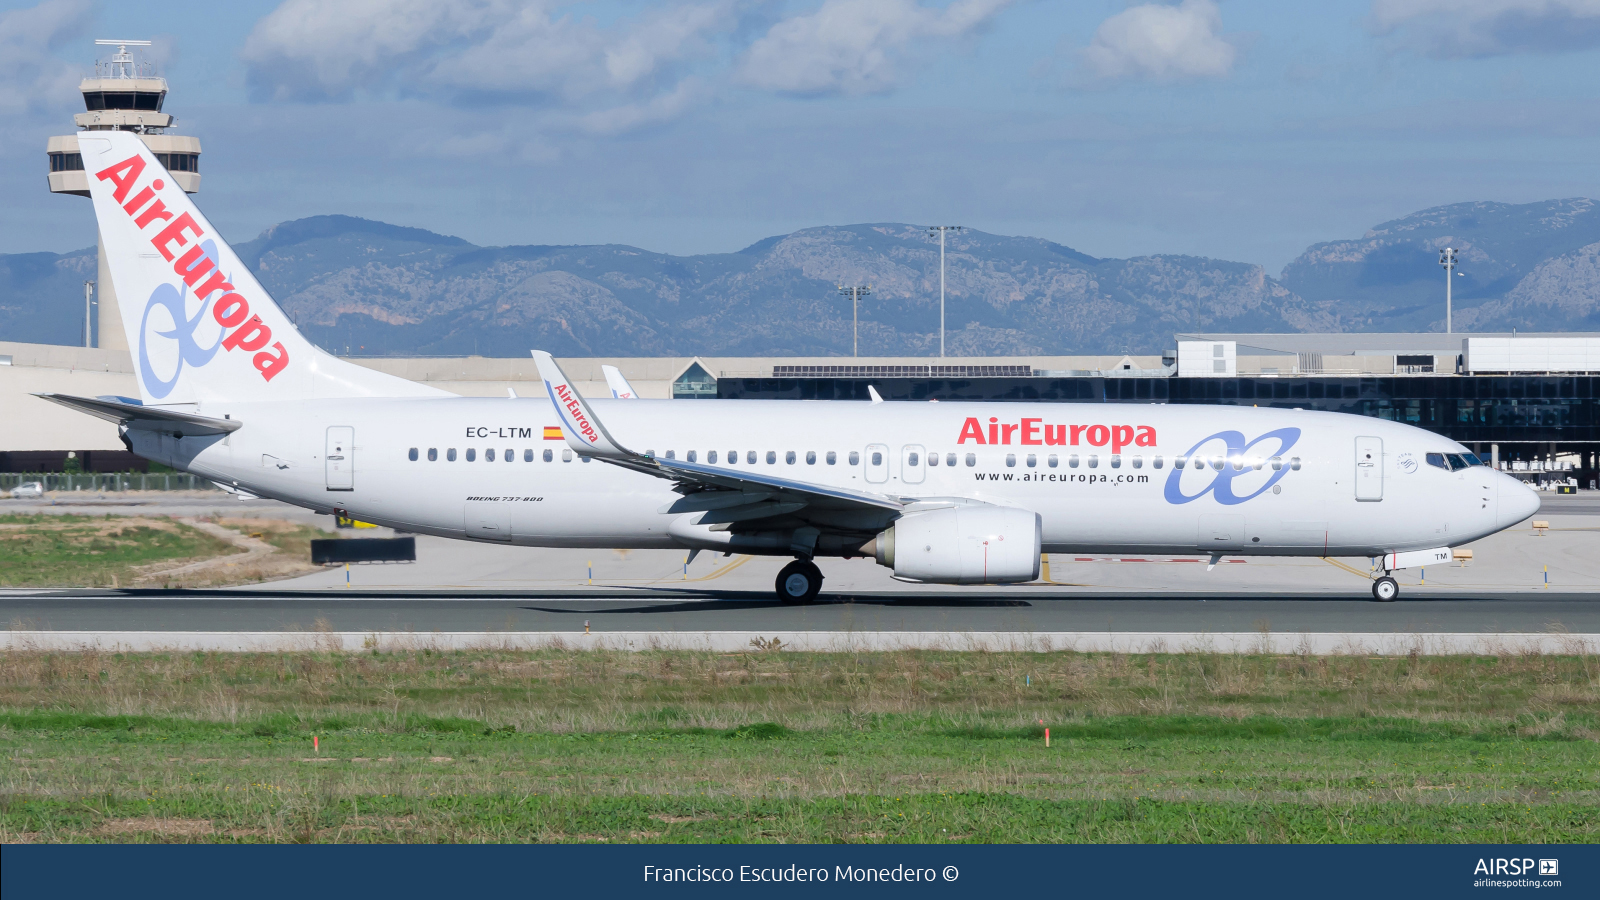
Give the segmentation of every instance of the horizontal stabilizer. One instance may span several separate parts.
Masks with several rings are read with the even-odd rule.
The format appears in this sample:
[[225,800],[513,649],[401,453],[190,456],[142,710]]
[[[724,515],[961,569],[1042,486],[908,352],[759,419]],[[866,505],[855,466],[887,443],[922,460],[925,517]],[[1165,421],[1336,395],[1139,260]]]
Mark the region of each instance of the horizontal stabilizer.
[[220,419],[106,398],[93,399],[53,393],[35,393],[38,397],[108,421],[130,427],[188,436],[227,434],[240,428],[243,422],[233,419]]

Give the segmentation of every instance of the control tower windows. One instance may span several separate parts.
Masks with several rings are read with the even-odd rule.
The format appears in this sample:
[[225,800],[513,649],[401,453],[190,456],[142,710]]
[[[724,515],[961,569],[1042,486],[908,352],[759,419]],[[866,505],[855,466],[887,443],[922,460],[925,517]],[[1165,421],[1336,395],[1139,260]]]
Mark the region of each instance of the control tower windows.
[[175,172],[198,172],[199,154],[183,153],[154,153],[155,159],[170,171]]
[[81,153],[49,153],[50,172],[77,171],[82,171],[84,167]]
[[88,91],[83,94],[86,111],[116,110],[161,111],[165,94],[161,92],[137,91]]

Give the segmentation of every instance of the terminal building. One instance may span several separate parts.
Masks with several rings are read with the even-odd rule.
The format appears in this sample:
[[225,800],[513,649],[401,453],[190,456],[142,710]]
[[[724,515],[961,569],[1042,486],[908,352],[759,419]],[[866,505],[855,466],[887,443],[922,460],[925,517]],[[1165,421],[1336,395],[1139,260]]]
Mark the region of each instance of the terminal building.
[[[867,401],[869,385],[888,401],[952,400],[1253,405],[1326,410],[1406,422],[1459,441],[1506,470],[1533,481],[1561,480],[1592,489],[1600,473],[1600,334],[1442,335],[1345,334],[1243,335],[1178,335],[1175,351],[1159,356],[952,358],[572,358],[559,361],[587,397],[609,396],[600,366],[616,365],[643,398],[689,401],[708,398]],[[29,425],[0,431],[0,472],[141,469],[144,463],[126,452],[111,425],[32,397],[33,392],[56,391],[84,396],[138,395],[130,354],[122,349],[95,349],[0,342],[0,420]],[[544,387],[530,358],[356,358],[351,361],[466,396],[541,396]]]

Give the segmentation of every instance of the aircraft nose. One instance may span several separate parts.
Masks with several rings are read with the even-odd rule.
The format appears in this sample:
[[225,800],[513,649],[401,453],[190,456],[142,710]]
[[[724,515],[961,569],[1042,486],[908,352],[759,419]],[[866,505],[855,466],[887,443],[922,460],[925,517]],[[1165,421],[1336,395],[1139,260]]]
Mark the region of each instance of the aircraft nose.
[[1496,473],[1500,482],[1498,486],[1498,524],[1500,528],[1508,528],[1532,516],[1539,510],[1541,503],[1538,493],[1528,487],[1519,480],[1503,473]]

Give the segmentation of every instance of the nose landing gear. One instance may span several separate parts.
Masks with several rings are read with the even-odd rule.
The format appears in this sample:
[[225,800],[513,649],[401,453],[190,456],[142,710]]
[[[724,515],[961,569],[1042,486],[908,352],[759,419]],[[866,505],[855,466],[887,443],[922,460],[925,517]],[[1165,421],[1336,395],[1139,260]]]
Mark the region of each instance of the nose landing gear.
[[779,601],[786,605],[797,605],[813,603],[819,592],[823,579],[819,568],[808,559],[797,559],[783,568],[777,576],[775,588]]
[[1372,590],[1375,599],[1381,602],[1391,602],[1397,599],[1399,592],[1398,582],[1392,577],[1385,575],[1373,581]]

